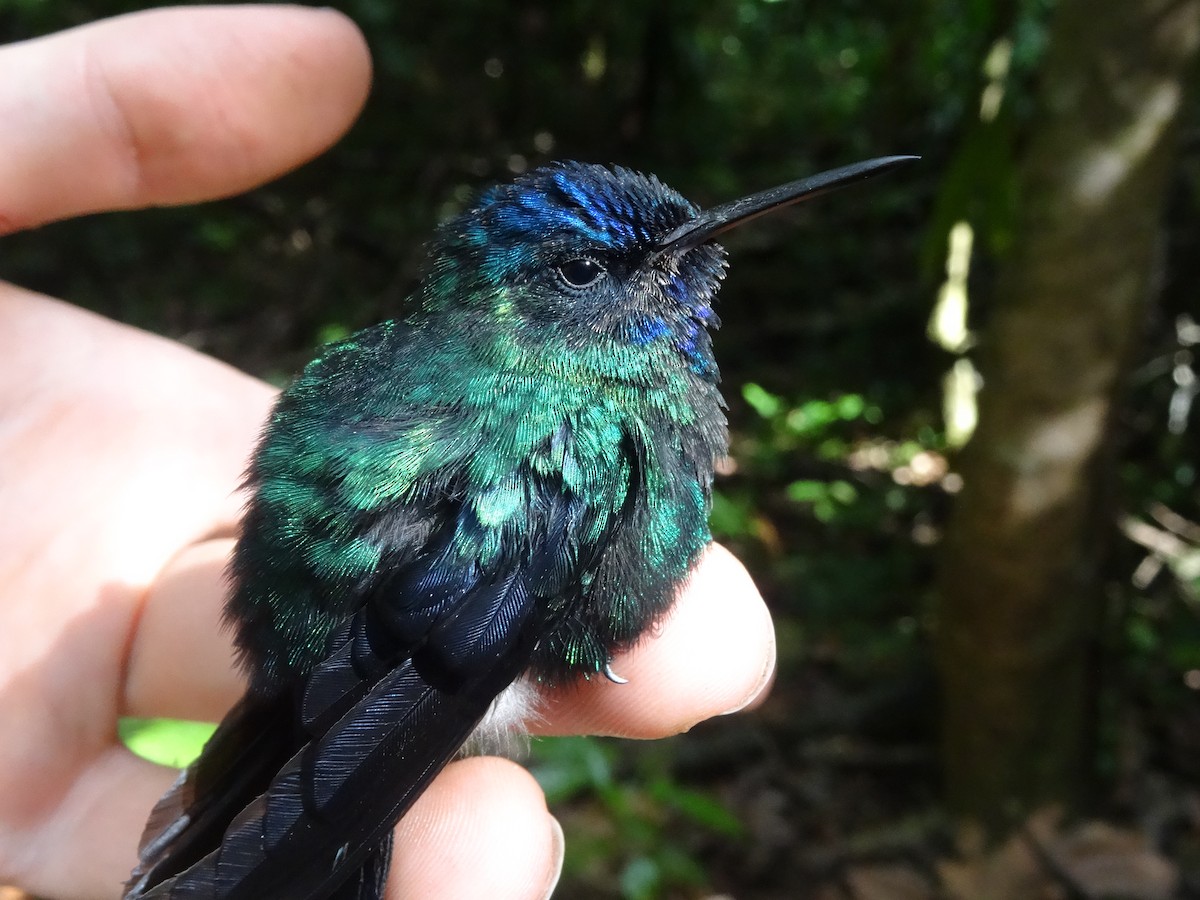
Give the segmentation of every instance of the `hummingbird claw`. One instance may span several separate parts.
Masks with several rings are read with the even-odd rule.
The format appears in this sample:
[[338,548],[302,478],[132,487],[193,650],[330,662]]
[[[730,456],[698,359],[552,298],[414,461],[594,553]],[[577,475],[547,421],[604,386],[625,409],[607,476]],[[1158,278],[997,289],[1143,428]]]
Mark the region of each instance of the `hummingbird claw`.
[[606,663],[603,673],[608,680],[615,684],[622,685],[628,683],[629,680],[617,674],[612,668],[610,663]]

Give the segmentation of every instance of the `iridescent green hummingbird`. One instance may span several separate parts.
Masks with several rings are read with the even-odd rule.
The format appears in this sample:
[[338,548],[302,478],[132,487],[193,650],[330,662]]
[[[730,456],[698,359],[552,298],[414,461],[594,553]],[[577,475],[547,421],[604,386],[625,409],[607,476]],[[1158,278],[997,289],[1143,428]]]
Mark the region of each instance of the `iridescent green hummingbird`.
[[885,157],[829,171],[702,212],[652,175],[572,161],[538,169],[482,194],[472,207],[438,228],[420,288],[398,317],[328,346],[278,399],[249,469],[250,496],[232,566],[233,592],[226,611],[251,687],[150,817],[126,898],[314,900],[381,897],[395,823],[492,710],[501,707],[498,696],[600,674],[620,682],[610,663],[662,617],[707,543],[713,465],[727,450],[727,433],[709,331],[719,324],[712,306],[726,266],[717,235],[760,215],[886,170],[914,157]]

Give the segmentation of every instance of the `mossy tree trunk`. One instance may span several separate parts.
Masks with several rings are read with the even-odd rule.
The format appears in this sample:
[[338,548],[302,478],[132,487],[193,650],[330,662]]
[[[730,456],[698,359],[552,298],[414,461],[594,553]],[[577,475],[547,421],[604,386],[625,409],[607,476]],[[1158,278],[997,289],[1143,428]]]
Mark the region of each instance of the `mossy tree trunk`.
[[1090,769],[1094,634],[1103,602],[1097,572],[1113,519],[1106,500],[1114,405],[1138,341],[1159,258],[1159,232],[1185,87],[1200,38],[1200,0],[1062,0],[1057,10],[1037,99],[1040,117],[1019,163],[1021,193],[1015,244],[1001,264],[994,317],[983,336],[979,428],[957,465],[965,484],[947,534],[937,624],[937,651],[944,698],[943,727],[948,798],[952,809],[997,831],[1043,803],[1076,799]]

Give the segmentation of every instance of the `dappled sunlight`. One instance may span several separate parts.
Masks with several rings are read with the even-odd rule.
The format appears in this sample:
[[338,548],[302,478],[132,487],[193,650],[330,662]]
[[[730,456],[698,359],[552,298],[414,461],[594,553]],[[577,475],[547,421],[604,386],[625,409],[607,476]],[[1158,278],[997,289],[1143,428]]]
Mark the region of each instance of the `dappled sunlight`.
[[961,352],[969,346],[971,337],[968,327],[968,280],[974,236],[974,230],[968,221],[963,220],[955,223],[949,234],[946,264],[946,278],[940,289],[935,307],[928,326],[928,333],[931,340],[950,352]]
[[1182,98],[1181,86],[1176,80],[1165,80],[1141,93],[1137,101],[1134,116],[1121,135],[1114,140],[1094,144],[1086,150],[1076,173],[1074,194],[1081,203],[1094,207],[1107,202],[1112,194],[1161,142],[1177,111]]
[[984,122],[993,122],[999,114],[1006,91],[1006,84],[1012,61],[1013,41],[1007,38],[1000,38],[994,43],[985,60],[983,70],[988,82],[981,94],[980,100],[979,119]]
[[1101,437],[1107,410],[1106,397],[1091,397],[1061,414],[1040,420],[1038,426],[1011,448],[1017,459],[1018,476],[1014,484],[1009,508],[1016,521],[1035,519],[1065,501],[1078,490]]
[[981,384],[981,377],[969,358],[964,356],[959,358],[943,378],[943,417],[945,425],[947,442],[951,447],[960,448],[967,444],[974,432],[978,421],[978,408],[977,397]]

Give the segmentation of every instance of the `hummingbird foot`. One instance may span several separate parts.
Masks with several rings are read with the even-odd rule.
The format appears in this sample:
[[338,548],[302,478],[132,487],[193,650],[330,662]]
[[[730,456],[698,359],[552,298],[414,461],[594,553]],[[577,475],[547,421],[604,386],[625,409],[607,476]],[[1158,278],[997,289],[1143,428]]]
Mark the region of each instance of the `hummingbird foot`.
[[623,685],[628,683],[628,679],[625,678],[616,673],[612,668],[610,663],[606,663],[603,673],[608,680],[614,684]]

